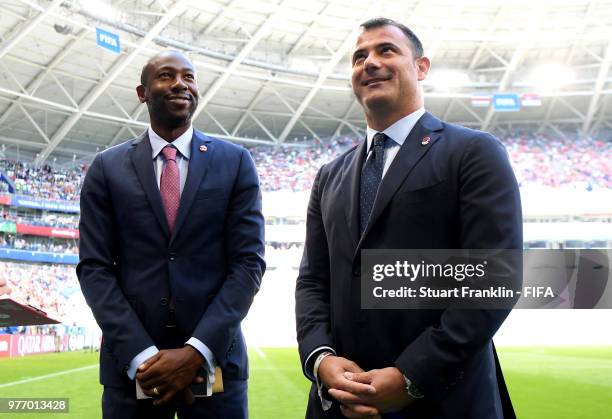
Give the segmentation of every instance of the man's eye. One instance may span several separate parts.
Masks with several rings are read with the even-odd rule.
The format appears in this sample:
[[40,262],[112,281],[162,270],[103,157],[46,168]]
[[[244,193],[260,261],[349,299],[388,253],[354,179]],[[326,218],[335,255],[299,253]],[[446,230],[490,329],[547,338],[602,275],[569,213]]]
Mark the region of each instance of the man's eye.
[[186,79],[190,80],[194,80],[194,75],[190,74],[187,74],[183,77]]
[[353,58],[353,63],[357,63],[364,60],[365,58],[365,56],[363,55],[358,55]]
[[168,73],[161,73],[160,75],[159,73],[159,78],[164,79],[166,79],[170,77],[170,74]]

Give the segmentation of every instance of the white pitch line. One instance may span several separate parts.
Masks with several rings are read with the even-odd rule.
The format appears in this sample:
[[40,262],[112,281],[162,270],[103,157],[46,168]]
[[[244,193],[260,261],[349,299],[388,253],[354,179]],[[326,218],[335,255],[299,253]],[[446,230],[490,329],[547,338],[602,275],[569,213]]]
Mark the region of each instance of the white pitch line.
[[257,347],[253,347],[254,351],[262,358],[267,358],[266,354],[259,348]]
[[76,372],[90,369],[98,367],[98,363],[87,366],[58,372],[44,375],[30,378],[11,382],[2,384],[0,384],[0,388],[3,388],[12,386],[22,384],[54,377],[68,374]]

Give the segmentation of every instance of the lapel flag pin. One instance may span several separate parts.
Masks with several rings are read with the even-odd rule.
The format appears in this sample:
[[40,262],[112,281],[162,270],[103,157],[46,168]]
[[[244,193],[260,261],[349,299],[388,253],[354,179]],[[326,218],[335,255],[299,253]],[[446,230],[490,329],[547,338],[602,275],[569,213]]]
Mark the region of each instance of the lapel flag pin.
[[422,139],[421,144],[424,146],[428,144],[429,144],[429,143],[431,139],[429,136],[427,136]]
[[199,147],[199,151],[201,152],[205,152],[207,151],[207,147],[204,145],[200,145]]

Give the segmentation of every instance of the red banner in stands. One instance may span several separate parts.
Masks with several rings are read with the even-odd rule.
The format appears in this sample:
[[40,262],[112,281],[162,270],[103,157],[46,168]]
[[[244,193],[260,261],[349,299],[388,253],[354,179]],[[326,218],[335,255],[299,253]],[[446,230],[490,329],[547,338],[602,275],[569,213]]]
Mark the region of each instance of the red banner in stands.
[[85,342],[84,336],[80,335],[64,335],[60,336],[44,334],[36,334],[32,335],[22,334],[0,334],[0,358],[15,357],[53,352],[57,352],[74,351],[83,349]]
[[11,201],[11,199],[10,195],[4,195],[0,194],[0,205],[10,205]]
[[22,224],[16,224],[16,232],[19,234],[25,234],[48,237],[67,238],[79,239],[79,231],[72,229],[49,227],[41,226],[37,226]]

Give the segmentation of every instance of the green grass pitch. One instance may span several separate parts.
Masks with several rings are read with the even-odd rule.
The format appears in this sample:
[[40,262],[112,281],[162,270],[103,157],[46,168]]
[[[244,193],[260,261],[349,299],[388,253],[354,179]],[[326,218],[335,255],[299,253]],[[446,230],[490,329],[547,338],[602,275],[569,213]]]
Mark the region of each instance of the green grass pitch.
[[[518,417],[522,419],[570,418],[575,419],[585,418],[600,419],[609,417],[612,410],[612,347],[558,348],[500,348],[499,354]],[[70,414],[20,414],[19,418],[99,418],[101,387],[98,383],[97,354],[82,352],[42,355],[0,360],[0,398],[30,397],[66,397],[70,399]],[[251,373],[249,392],[250,417],[254,419],[292,419],[303,418],[309,382],[302,376],[296,349],[284,349],[264,349],[250,353]],[[0,413],[0,418],[15,416]]]

